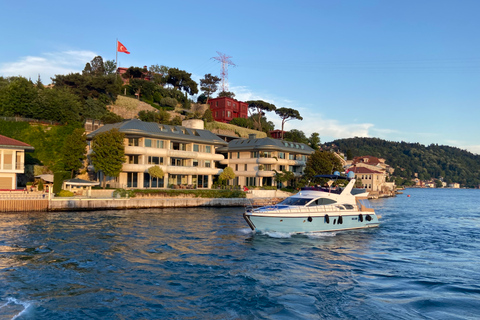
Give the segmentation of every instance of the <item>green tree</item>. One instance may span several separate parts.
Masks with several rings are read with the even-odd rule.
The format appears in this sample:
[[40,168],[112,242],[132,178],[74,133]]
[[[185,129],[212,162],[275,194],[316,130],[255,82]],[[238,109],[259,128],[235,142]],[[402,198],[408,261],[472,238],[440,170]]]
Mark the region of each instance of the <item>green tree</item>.
[[185,91],[186,94],[193,95],[198,93],[197,83],[191,79],[191,73],[186,72],[186,71],[175,68],[170,68],[166,79],[166,83],[172,85],[176,89]]
[[280,172],[274,170],[275,172],[274,179],[277,183],[281,183],[283,184],[289,181],[294,179],[295,177],[294,173],[289,171],[283,170]]
[[207,97],[207,100],[206,102],[208,105],[208,101],[212,94],[216,92],[218,88],[218,84],[221,80],[220,78],[216,76],[212,76],[211,74],[205,74],[204,78],[200,80],[200,89],[204,92]]
[[[262,131],[262,122],[261,120],[265,113],[266,112],[276,111],[276,106],[270,103],[266,102],[262,100],[251,100],[246,102],[248,105],[249,110],[251,113],[252,120],[253,120],[257,130]],[[255,113],[253,112],[256,111]]]
[[182,124],[182,118],[178,115],[176,116],[172,119],[170,124],[174,126],[181,126]]
[[155,84],[163,86],[166,84],[166,77],[168,74],[169,67],[163,65],[159,66],[158,64],[156,65],[152,65],[149,69],[149,74],[151,78],[151,79]]
[[81,112],[83,105],[80,99],[68,89],[64,88],[52,88],[54,89],[40,90],[37,95],[37,96],[31,103],[31,113],[27,114],[28,117],[39,119],[46,119],[56,121],[63,123],[69,123],[81,121]]
[[233,92],[225,91],[221,91],[218,95],[217,97],[226,97],[234,99],[235,98],[235,94]]
[[281,129],[282,135],[281,137],[283,140],[283,136],[284,124],[288,121],[296,119],[299,120],[303,120],[298,111],[294,109],[290,108],[280,108],[275,110],[275,113],[281,117],[282,121],[282,125]]
[[70,135],[65,138],[63,146],[63,159],[64,171],[71,171],[71,178],[74,178],[74,173],[79,171],[78,170],[83,167],[83,163],[86,158],[86,149],[87,145],[85,133],[84,129],[77,128]]
[[107,113],[103,115],[100,119],[104,124],[111,124],[121,122],[124,120],[123,117],[120,116],[112,112],[107,112]]
[[285,135],[284,139],[288,141],[295,142],[303,143],[307,144],[310,142],[309,141],[304,132],[300,130],[294,129],[291,130],[285,133]]
[[124,143],[125,135],[115,128],[108,131],[97,134],[92,141],[92,148],[91,161],[96,171],[100,171],[103,172],[103,188],[106,188],[106,176],[113,177],[118,177],[119,174],[125,161],[125,154]]
[[122,73],[122,77],[126,79],[144,79],[148,72],[149,71],[145,68],[135,67],[131,66],[133,67],[129,67],[123,75]]
[[138,113],[138,118],[142,121],[149,122],[153,122],[166,124],[168,123],[170,118],[170,114],[167,112],[163,110],[155,111],[149,111],[143,110]]
[[116,74],[117,67],[116,66],[116,62],[113,60],[108,60],[104,62],[104,70],[106,75],[115,74]]
[[312,180],[315,175],[322,174],[332,174],[336,171],[342,171],[343,167],[340,161],[332,152],[326,151],[321,151],[317,150],[312,154],[310,155],[307,161],[306,165],[302,179],[304,184],[308,183],[308,181]]
[[230,167],[226,167],[219,176],[219,180],[221,183],[226,185],[228,180],[234,179],[235,177],[235,175],[233,169]]
[[159,166],[155,165],[157,166],[153,166],[149,168],[148,169],[148,173],[149,173],[151,177],[156,178],[160,178],[160,179],[164,177],[164,173],[162,169]]
[[[89,74],[95,76],[102,76],[106,74],[103,59],[101,56],[97,56],[92,59],[90,63],[87,63],[85,68],[84,70],[84,74],[87,75]],[[89,71],[88,73],[88,65],[90,65]]]
[[319,137],[319,133],[315,132],[313,133],[312,133],[309,139],[309,146],[315,150],[318,150],[321,142]]
[[207,96],[203,93],[197,97],[197,103],[204,104],[207,102]]
[[82,75],[91,75],[92,73],[92,68],[90,62],[87,62],[82,72]]
[[34,86],[33,82],[22,77],[7,78],[0,90],[0,115],[10,117],[18,115],[20,116],[31,117],[34,113],[32,109],[32,103],[36,98],[38,94],[38,89]]
[[207,108],[209,109],[206,109],[203,115],[203,120],[206,122],[214,122],[213,114],[212,113],[211,109]]

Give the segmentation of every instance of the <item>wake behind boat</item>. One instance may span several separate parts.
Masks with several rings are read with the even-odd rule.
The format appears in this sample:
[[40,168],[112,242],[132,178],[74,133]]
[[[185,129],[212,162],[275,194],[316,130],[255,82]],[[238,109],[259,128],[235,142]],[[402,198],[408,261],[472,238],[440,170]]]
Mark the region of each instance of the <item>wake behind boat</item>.
[[344,177],[336,174],[334,175],[317,175],[316,178],[327,178],[333,180],[345,180],[349,181],[345,188],[336,190],[332,188],[310,187],[304,188],[299,192],[277,204],[246,210],[244,217],[251,229],[255,231],[270,232],[302,233],[311,232],[326,232],[375,227],[379,225],[378,217],[367,200],[368,192],[362,190],[358,193],[353,189],[356,180],[352,177]]

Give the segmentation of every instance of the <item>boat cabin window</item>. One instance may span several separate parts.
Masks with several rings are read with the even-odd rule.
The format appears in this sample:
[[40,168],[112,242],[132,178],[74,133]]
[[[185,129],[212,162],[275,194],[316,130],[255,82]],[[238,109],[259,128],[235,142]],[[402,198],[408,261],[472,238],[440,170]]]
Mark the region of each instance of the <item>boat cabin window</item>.
[[292,197],[288,198],[279,203],[279,205],[284,205],[299,206],[303,206],[312,200],[312,198],[303,198]]
[[309,205],[309,206],[313,206],[326,205],[335,204],[336,202],[336,201],[331,199],[325,198],[319,198],[314,201],[312,201]]
[[345,209],[351,210],[355,208],[351,205],[349,204],[348,204],[344,204],[342,205],[346,208]]

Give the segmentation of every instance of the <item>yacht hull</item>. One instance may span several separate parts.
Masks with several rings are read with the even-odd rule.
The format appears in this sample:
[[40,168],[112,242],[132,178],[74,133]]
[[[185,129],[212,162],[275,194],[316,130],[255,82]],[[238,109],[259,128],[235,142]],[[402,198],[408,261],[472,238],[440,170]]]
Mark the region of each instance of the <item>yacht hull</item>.
[[294,216],[292,214],[284,215],[279,214],[271,215],[266,212],[258,213],[253,213],[246,212],[243,216],[252,230],[262,232],[306,233],[313,232],[327,232],[356,229],[375,227],[379,226],[378,218],[375,213],[371,212],[366,213],[358,212],[351,212],[347,214],[339,214],[338,212],[326,213],[305,215],[301,214]]

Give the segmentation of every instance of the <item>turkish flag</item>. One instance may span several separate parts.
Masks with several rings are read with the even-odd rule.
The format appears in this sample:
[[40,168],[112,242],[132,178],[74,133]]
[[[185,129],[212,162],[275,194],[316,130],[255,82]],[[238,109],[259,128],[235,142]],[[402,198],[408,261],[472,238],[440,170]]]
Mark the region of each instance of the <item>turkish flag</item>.
[[124,45],[118,41],[117,42],[117,50],[118,52],[122,52],[127,54],[131,54],[130,53]]

